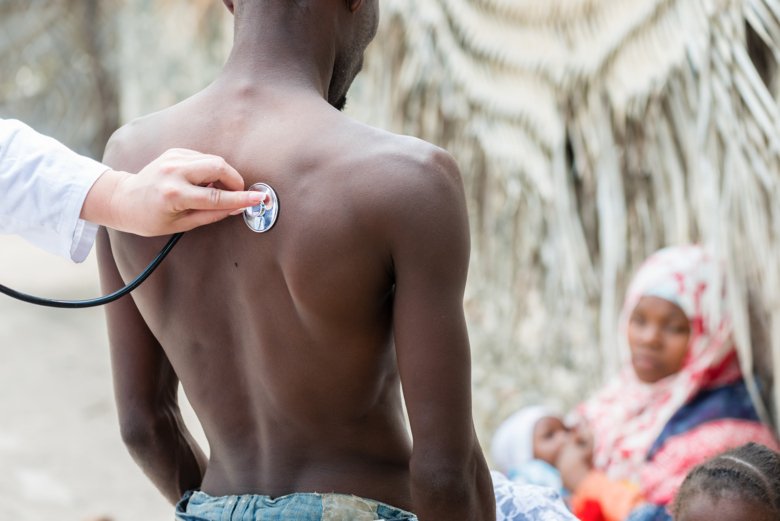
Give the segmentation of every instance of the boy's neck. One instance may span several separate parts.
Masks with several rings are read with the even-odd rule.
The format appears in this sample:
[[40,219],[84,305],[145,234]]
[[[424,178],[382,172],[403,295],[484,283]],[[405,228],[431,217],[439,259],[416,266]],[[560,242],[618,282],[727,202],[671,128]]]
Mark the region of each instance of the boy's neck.
[[252,27],[247,27],[248,20],[236,25],[236,33],[233,48],[221,74],[222,79],[234,81],[246,86],[256,85],[264,87],[291,90],[311,90],[327,100],[336,58],[336,39],[322,31],[310,30],[301,24],[293,25],[270,17],[256,20]]

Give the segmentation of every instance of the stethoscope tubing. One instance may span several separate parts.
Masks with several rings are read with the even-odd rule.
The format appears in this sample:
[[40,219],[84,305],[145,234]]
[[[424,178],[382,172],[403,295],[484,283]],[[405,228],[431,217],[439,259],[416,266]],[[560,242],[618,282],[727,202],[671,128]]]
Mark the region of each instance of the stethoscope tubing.
[[144,282],[157,268],[171,251],[184,233],[177,233],[172,236],[163,248],[145,269],[134,279],[124,287],[108,295],[92,299],[82,300],[62,300],[42,298],[20,292],[0,284],[0,293],[24,302],[45,307],[69,309],[79,309],[95,307],[105,305],[115,301],[129,294]]
[[[180,239],[183,233],[177,233],[172,236],[160,252],[152,261],[141,274],[124,287],[108,295],[94,299],[82,300],[62,300],[42,298],[20,292],[0,284],[0,293],[24,302],[45,307],[71,309],[79,309],[95,307],[105,305],[115,301],[129,294],[144,282],[159,266]],[[255,207],[245,208],[244,213],[244,219],[247,226],[254,232],[263,233],[271,229],[276,222],[279,212],[279,200],[273,188],[264,183],[254,183],[248,190],[264,192],[272,199],[268,206],[262,203]]]

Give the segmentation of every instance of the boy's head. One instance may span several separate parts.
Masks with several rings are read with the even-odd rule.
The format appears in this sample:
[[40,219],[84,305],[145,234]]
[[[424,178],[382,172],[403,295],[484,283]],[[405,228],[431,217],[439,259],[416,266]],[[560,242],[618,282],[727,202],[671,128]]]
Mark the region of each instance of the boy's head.
[[752,442],[720,455],[696,467],[688,474],[679,491],[673,507],[675,521],[775,521],[780,518],[780,455],[764,446]]
[[287,47],[290,52],[297,52],[302,48],[313,45],[318,49],[317,58],[333,61],[327,93],[327,101],[339,110],[343,109],[346,103],[346,95],[352,83],[362,68],[365,50],[376,34],[379,22],[379,0],[223,0],[224,4],[236,18],[236,41],[248,35],[254,39],[258,30],[258,21],[264,17],[272,17],[275,23],[292,23],[306,30],[306,37],[296,41],[292,36]]
[[494,462],[498,469],[505,472],[533,459],[539,459],[555,466],[556,458],[568,436],[568,430],[558,413],[544,406],[530,406],[520,410],[508,418],[497,430],[493,438],[491,454]]

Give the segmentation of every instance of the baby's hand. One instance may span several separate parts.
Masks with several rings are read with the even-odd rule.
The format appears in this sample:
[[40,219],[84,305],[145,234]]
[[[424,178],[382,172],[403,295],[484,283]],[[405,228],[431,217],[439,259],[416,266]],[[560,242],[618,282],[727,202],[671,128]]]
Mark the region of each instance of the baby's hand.
[[588,459],[592,461],[593,445],[593,434],[585,423],[581,423],[572,429],[571,433],[573,441],[588,453]]
[[586,476],[592,467],[592,448],[578,441],[573,435],[563,446],[559,453],[555,466],[561,474],[564,487],[573,492]]

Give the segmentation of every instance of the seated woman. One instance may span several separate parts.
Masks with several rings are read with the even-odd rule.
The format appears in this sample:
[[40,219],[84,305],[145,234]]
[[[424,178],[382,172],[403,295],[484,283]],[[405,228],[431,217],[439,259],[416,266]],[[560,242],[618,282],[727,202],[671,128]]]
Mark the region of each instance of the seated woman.
[[687,473],[696,465],[725,450],[753,441],[777,450],[778,444],[771,430],[760,422],[747,391],[740,369],[722,288],[711,285],[720,278],[717,262],[700,247],[688,246],[662,249],[645,262],[630,285],[621,320],[630,359],[622,373],[593,398],[576,409],[577,414],[593,436],[593,457],[578,457],[576,444],[562,452],[558,465],[567,488],[573,491],[572,506],[575,512],[597,503],[607,521],[625,520],[642,500],[651,506],[644,505],[645,519],[669,519],[664,507],[671,502]]

